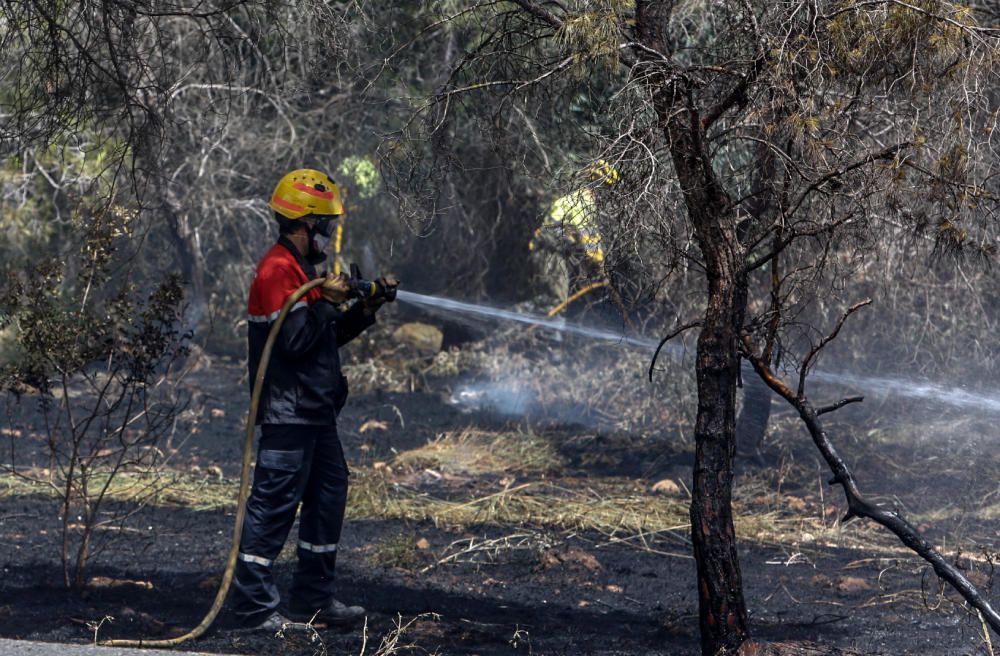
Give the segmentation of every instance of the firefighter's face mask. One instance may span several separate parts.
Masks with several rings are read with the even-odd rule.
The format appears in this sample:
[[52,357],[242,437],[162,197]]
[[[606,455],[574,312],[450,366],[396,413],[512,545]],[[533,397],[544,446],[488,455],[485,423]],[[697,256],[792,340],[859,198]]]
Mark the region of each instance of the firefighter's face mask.
[[314,263],[322,262],[326,257],[326,251],[333,233],[334,227],[334,220],[324,217],[314,223],[311,227],[309,232],[310,240],[310,260]]

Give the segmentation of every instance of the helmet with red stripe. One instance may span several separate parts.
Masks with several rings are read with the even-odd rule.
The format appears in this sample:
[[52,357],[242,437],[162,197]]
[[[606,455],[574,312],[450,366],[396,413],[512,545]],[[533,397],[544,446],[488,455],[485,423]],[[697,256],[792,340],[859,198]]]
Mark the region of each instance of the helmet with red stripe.
[[327,174],[311,169],[298,169],[287,174],[279,181],[271,197],[270,206],[278,215],[292,220],[299,219],[308,215],[325,216],[335,216],[343,213],[343,207],[338,187]]

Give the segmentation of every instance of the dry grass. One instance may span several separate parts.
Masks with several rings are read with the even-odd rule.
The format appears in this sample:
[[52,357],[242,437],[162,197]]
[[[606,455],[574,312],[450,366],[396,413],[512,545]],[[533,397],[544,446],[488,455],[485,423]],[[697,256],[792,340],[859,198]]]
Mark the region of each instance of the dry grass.
[[[611,540],[650,547],[665,542],[678,545],[686,543],[689,530],[688,499],[649,492],[645,483],[619,478],[576,478],[565,476],[516,483],[506,476],[507,485],[497,490],[495,482],[464,487],[447,499],[401,483],[409,469],[434,466],[444,471],[459,472],[473,477],[488,474],[557,474],[562,460],[548,441],[534,433],[520,432],[492,434],[480,431],[449,432],[426,446],[399,454],[392,466],[397,472],[354,466],[347,513],[354,519],[401,519],[432,522],[436,525],[457,528],[481,525],[532,527],[558,531],[593,531]],[[765,495],[759,480],[736,492],[736,530],[741,539],[798,547],[847,546],[872,547],[874,533],[858,523],[846,527],[807,513],[789,511],[780,494]],[[149,505],[177,506],[200,510],[232,510],[237,502],[238,480],[168,470],[157,477],[135,473],[118,474],[110,489],[109,498],[120,501],[135,500],[137,490],[157,490],[148,500]],[[54,487],[6,474],[0,476],[0,499],[26,495],[57,496]],[[385,556],[393,560],[400,544],[387,544]]]
[[392,462],[393,468],[414,469],[430,468],[460,474],[509,473],[528,473],[541,474],[557,471],[565,466],[564,460],[548,439],[531,431],[497,432],[469,429],[444,433],[424,446],[401,453]]
[[[495,525],[533,526],[564,531],[594,531],[616,541],[631,541],[646,545],[662,539],[675,543],[684,542],[689,531],[688,500],[645,493],[631,481],[596,481],[562,478],[557,481],[537,481],[514,485],[489,493],[461,499],[444,499],[397,484],[380,472],[369,470],[356,471],[347,510],[353,518],[427,520],[441,526],[457,528],[486,524]],[[780,512],[737,506],[736,530],[741,538],[765,542],[798,543],[804,534],[813,536],[810,540],[832,537],[829,530],[824,530],[817,520],[787,516]]]
[[[528,430],[492,432],[477,430],[447,432],[422,447],[401,453],[385,468],[354,466],[347,513],[355,519],[396,519],[423,521],[458,529],[480,525],[538,528],[547,531],[591,531],[609,540],[662,550],[667,543],[680,552],[688,553],[689,501],[684,497],[652,493],[648,482],[612,477],[573,477],[565,474],[565,462],[548,437]],[[815,499],[805,501],[782,493],[784,477],[799,478],[805,474],[794,467],[778,468],[756,478],[744,478],[734,493],[736,528],[740,539],[784,546],[790,553],[834,547],[899,551],[895,538],[865,522],[852,522],[846,526],[839,524],[835,493],[820,506]],[[151,505],[179,506],[199,510],[234,509],[239,481],[216,476],[167,470],[157,477],[136,473],[122,473],[113,481],[109,497],[121,501],[134,500],[141,489]],[[4,473],[0,478],[0,499],[23,495],[57,496],[55,488]],[[429,493],[418,475],[428,470],[454,475],[462,485],[445,487],[446,491]],[[386,560],[396,560],[413,545],[384,544]],[[992,517],[997,511],[995,505],[982,508],[983,516]],[[33,472],[38,479],[44,472]]]
[[405,533],[390,536],[375,542],[367,549],[365,560],[371,567],[398,568],[409,570],[415,568],[420,560],[420,554],[417,547],[417,538],[413,534]]
[[[159,473],[141,472],[121,472],[116,474],[110,485],[107,496],[108,500],[128,502],[141,498],[149,505],[179,506],[200,510],[234,509],[237,503],[238,480],[221,478],[213,475],[193,474],[167,469]],[[9,473],[0,474],[0,499],[19,496],[38,495],[56,499],[60,492],[47,479],[45,472],[29,471],[25,476],[16,476]],[[105,481],[101,475],[95,473],[94,486],[103,485]]]

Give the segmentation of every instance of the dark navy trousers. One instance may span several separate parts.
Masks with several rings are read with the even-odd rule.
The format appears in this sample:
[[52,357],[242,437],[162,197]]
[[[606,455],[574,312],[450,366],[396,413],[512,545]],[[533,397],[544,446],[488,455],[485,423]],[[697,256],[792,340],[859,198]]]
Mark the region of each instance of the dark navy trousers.
[[335,563],[345,512],[349,474],[336,426],[284,425],[262,425],[252,490],[248,500],[239,554],[233,582],[232,607],[239,620],[248,625],[257,625],[278,609],[280,598],[272,573],[272,567],[287,538],[301,503],[296,568],[287,606],[295,613],[307,614],[328,606],[332,600]]

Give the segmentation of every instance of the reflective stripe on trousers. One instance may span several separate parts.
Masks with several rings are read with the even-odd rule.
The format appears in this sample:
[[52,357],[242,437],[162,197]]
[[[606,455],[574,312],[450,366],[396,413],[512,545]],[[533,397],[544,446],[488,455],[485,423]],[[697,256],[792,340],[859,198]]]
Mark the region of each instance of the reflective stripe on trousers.
[[280,599],[272,571],[272,564],[281,552],[301,504],[299,519],[298,561],[290,593],[290,605],[320,608],[329,604],[333,595],[333,578],[347,495],[348,471],[335,426],[264,425],[262,429],[252,490],[248,500],[239,557],[233,583],[233,608],[238,617],[249,626],[258,623],[279,607]]

